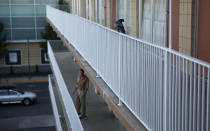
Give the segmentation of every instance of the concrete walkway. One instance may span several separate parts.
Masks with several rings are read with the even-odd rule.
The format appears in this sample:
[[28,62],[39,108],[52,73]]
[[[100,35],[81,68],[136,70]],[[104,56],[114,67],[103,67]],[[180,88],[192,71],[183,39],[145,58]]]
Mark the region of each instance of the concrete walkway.
[[[126,130],[120,122],[113,114],[113,113],[109,111],[107,104],[105,103],[103,98],[99,95],[95,94],[94,89],[92,84],[90,84],[90,87],[87,96],[87,113],[88,119],[86,120],[82,120],[82,124],[84,128],[85,131],[124,131]],[[70,93],[73,99],[74,101],[76,96],[72,95],[72,91],[75,86],[76,82],[77,75],[80,68],[73,60],[73,59],[72,55],[68,52],[63,52],[65,53],[55,53],[55,56],[59,66],[61,70],[62,75]]]

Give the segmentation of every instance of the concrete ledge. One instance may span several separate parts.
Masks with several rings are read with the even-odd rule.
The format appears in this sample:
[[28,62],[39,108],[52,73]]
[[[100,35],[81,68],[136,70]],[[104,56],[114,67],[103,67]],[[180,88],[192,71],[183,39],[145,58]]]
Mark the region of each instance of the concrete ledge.
[[6,81],[0,82],[0,84],[11,84],[24,83],[34,83],[39,82],[37,83],[42,82],[48,82],[48,80],[25,80],[21,81],[7,81],[9,82]]
[[54,30],[61,39],[64,44],[69,50],[75,58],[77,63],[79,64],[81,68],[83,68],[86,74],[94,85],[94,89],[95,87],[103,97],[106,102],[114,113],[115,115],[121,122],[125,127],[127,130],[132,131],[142,130],[146,130],[144,127],[129,110],[125,105],[120,106],[116,105],[118,104],[118,98],[111,90],[101,78],[97,78],[96,75],[97,75],[96,73],[87,62],[80,60],[83,59],[81,55],[77,52],[74,49],[74,48],[64,37],[54,26],[50,21],[51,20],[47,19],[48,23],[52,26]]
[[[56,91],[58,92],[57,95],[58,93],[58,98],[61,106],[62,106],[61,110],[62,110],[64,117],[64,119],[66,126],[67,129],[65,130],[71,131],[72,131],[72,130],[69,119],[68,118],[68,117],[65,106],[64,105],[64,101],[63,103],[61,92],[60,92],[58,84],[55,76],[54,75],[55,74],[54,71],[54,70],[51,71],[53,72],[53,81],[56,83],[54,83],[56,87]],[[51,69],[54,69],[52,67],[53,67],[51,63],[50,62]]]

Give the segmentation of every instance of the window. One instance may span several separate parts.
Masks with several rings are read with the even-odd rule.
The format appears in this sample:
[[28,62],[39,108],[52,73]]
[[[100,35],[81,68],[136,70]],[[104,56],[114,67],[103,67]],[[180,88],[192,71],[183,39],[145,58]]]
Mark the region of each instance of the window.
[[8,91],[7,90],[3,90],[1,91],[0,92],[0,96],[7,96],[8,95]]
[[41,33],[44,29],[46,24],[46,5],[49,4],[52,6],[56,6],[57,0],[0,0],[0,20],[4,25],[5,29],[4,33],[6,34],[6,39],[9,40],[15,40],[13,41],[22,40],[28,40],[26,39],[35,40],[44,40],[40,37]]
[[44,64],[49,64],[49,62],[48,57],[46,52],[44,52],[44,49],[41,49],[41,63]]
[[10,90],[9,94],[12,95],[16,95],[19,94],[15,91]]
[[8,52],[5,57],[5,64],[8,65],[21,65],[21,51],[19,50],[12,50],[8,51]]
[[125,30],[126,34],[130,34],[131,32],[131,25],[132,27],[131,22],[131,10],[135,10],[136,9],[131,9],[130,1],[128,0],[117,0],[117,19],[124,19],[125,21],[123,23]]
[[149,0],[141,0],[139,3],[139,18],[140,16],[139,25],[139,30],[140,38],[144,40],[149,42],[154,43],[161,46],[166,46],[167,28],[167,1],[165,0],[155,0],[157,1]]

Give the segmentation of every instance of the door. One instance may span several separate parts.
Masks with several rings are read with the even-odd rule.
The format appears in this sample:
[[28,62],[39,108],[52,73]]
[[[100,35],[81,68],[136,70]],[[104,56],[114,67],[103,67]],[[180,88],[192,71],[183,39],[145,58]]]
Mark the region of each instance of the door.
[[9,90],[9,93],[10,103],[21,103],[22,100],[19,92],[13,90]]
[[0,90],[0,101],[2,104],[6,104],[9,103],[9,99],[8,90]]

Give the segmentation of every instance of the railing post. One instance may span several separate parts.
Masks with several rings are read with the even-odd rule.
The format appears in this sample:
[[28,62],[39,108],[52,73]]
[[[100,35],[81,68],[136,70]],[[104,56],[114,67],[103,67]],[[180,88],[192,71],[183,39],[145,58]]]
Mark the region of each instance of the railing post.
[[164,96],[163,101],[164,99],[164,103],[163,107],[164,105],[163,110],[163,131],[167,131],[167,93],[168,79],[168,70],[169,72],[168,67],[168,52],[166,51],[164,51]]
[[99,69],[99,55],[98,57],[99,53],[99,45],[98,47],[99,41],[99,35],[100,31],[99,28],[101,27],[97,26],[97,34],[96,32],[97,36],[97,63],[96,76],[98,79],[100,77],[98,73]]
[[118,75],[119,81],[118,79],[119,93],[119,101],[118,106],[122,106],[121,95],[121,36],[119,32],[119,44],[118,42],[119,46],[118,44],[119,48],[119,54],[118,67]]

